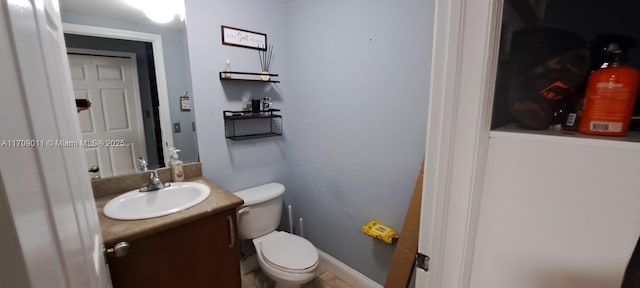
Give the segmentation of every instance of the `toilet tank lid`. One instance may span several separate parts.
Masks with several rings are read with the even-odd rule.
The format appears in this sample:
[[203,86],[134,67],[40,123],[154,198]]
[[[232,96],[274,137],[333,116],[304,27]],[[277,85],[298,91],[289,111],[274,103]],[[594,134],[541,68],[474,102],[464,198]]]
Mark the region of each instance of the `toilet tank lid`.
[[284,193],[285,189],[284,185],[277,183],[270,183],[258,186],[235,192],[234,194],[244,200],[244,206],[247,206],[256,204],[270,200],[280,196]]

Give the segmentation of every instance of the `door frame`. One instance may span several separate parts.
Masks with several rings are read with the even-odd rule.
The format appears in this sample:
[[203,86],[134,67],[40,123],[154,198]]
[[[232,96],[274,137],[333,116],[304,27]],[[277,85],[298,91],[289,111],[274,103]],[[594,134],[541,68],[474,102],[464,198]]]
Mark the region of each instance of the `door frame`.
[[[149,156],[147,152],[144,121],[143,116],[140,89],[137,60],[136,54],[132,52],[125,52],[94,49],[76,48],[67,48],[67,58],[70,53],[83,54],[87,54],[87,56],[108,57],[113,56],[123,58],[128,58],[131,62],[131,73],[134,80],[133,86],[134,101],[137,108],[133,116],[140,122],[140,129],[137,131],[138,137],[145,141],[142,145],[144,153],[148,161]],[[98,173],[102,179],[102,169],[100,169]],[[112,167],[112,176],[118,176],[114,172]],[[95,123],[95,119],[91,120]]]
[[426,157],[420,227],[419,251],[431,257],[429,273],[418,269],[416,287],[449,288],[469,288],[471,278],[476,234],[488,147],[494,87],[497,70],[498,51],[503,0],[436,0],[430,96],[425,153]]
[[159,105],[158,109],[160,118],[162,134],[164,163],[168,166],[170,154],[169,148],[174,147],[170,109],[163,50],[161,35],[141,32],[84,25],[67,23],[63,23],[64,33],[71,34],[89,36],[147,42],[152,44],[158,95]]

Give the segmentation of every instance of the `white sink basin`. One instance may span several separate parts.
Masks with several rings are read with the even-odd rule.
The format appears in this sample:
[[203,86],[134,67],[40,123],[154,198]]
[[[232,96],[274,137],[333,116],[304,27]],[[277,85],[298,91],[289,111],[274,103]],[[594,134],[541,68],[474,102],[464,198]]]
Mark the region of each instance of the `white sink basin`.
[[202,202],[210,195],[210,191],[209,187],[203,184],[191,182],[173,182],[170,186],[156,191],[145,192],[141,192],[137,189],[123,194],[113,199],[106,204],[103,211],[104,215],[110,218],[120,220],[134,220],[145,219],[163,216],[175,213],[189,208]]

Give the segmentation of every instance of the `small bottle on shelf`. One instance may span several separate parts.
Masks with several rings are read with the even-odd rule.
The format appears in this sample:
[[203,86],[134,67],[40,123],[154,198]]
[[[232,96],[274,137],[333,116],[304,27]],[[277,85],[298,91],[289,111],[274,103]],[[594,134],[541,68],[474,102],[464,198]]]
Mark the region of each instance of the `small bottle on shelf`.
[[273,108],[272,107],[271,98],[269,97],[264,97],[262,103],[262,110],[264,111],[268,111]]
[[594,72],[589,79],[585,100],[585,104],[579,128],[579,133],[610,136],[626,136],[628,131],[635,102],[640,83],[640,73],[635,69],[624,65],[624,55],[622,49],[608,51],[609,59],[609,65]]
[[224,68],[225,73],[223,73],[224,78],[231,78],[231,73],[227,73],[230,72],[231,72],[230,60],[226,60],[226,64],[225,69]]

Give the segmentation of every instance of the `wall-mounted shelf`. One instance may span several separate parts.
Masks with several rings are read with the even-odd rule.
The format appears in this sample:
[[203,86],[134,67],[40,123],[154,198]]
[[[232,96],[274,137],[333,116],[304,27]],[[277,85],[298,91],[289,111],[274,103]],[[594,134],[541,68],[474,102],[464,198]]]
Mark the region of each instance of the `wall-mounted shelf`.
[[268,109],[270,110],[252,111],[233,111],[227,110],[223,111],[223,115],[225,123],[225,138],[236,141],[253,139],[280,136],[283,134],[282,117],[283,116],[273,113],[281,111],[278,109]]
[[611,136],[602,136],[581,134],[577,132],[564,130],[558,127],[554,127],[543,130],[534,130],[522,128],[515,124],[509,124],[490,131],[490,138],[498,137],[525,140],[534,140],[551,139],[546,136],[554,137],[552,142],[560,143],[564,143],[572,145],[591,145],[604,146],[613,148],[630,147],[634,147],[634,149],[640,149],[640,131],[630,130],[627,136],[623,137]]
[[[248,72],[226,71],[220,71],[219,74],[219,79],[222,81],[239,81],[252,82],[275,83],[280,83],[280,80],[274,80],[273,77],[278,77],[280,74],[268,74]],[[270,79],[268,80],[263,80],[259,77],[268,75]],[[225,77],[225,73],[229,75],[229,77]]]

